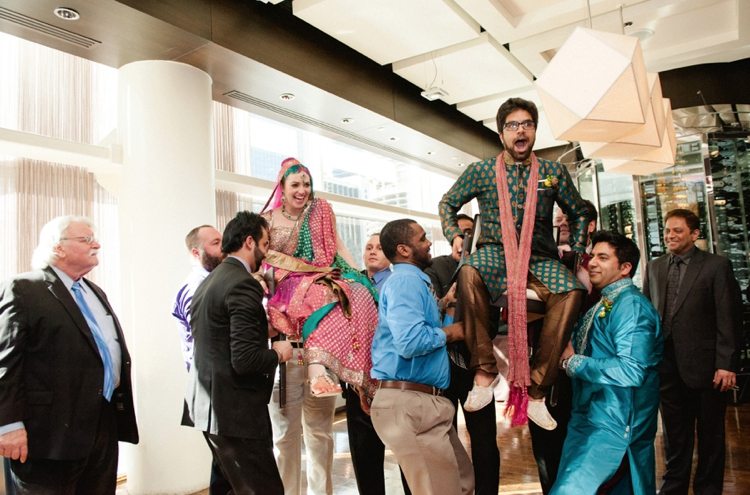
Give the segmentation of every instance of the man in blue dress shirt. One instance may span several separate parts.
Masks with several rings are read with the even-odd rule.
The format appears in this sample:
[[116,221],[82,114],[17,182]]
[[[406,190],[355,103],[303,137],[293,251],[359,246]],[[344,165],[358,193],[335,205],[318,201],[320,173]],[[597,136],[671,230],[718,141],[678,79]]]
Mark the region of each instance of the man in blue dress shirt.
[[[358,489],[360,495],[386,495],[384,466],[385,446],[377,434],[373,426],[367,403],[362,404],[363,400],[352,385],[346,384],[345,392],[347,429],[351,458]],[[366,244],[363,255],[365,269],[361,272],[370,279],[378,292],[392,273],[389,260],[385,256],[380,245],[380,232],[371,234]],[[405,495],[412,495],[409,489],[402,472],[402,482]]]
[[463,338],[460,323],[441,328],[440,316],[430,278],[422,270],[431,264],[430,243],[422,226],[409,219],[391,221],[382,229],[380,239],[383,252],[393,264],[393,273],[384,284],[380,293],[379,320],[372,346],[372,377],[381,381],[371,407],[372,421],[376,431],[387,447],[394,453],[412,491],[421,494],[473,494],[474,482],[472,466],[467,454],[460,442],[452,423],[455,407],[443,395],[450,382],[449,360],[445,344]]

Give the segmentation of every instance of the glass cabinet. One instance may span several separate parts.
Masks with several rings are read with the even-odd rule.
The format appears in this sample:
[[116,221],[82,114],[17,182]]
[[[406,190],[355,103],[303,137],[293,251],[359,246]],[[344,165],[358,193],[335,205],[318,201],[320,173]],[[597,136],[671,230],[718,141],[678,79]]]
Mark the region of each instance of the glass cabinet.
[[[634,239],[641,250],[643,263],[666,253],[663,239],[664,219],[667,212],[676,208],[686,208],[696,213],[700,220],[700,234],[696,244],[701,249],[727,257],[732,263],[735,276],[741,288],[743,300],[743,323],[745,344],[740,353],[743,370],[750,370],[750,229],[750,139],[747,135],[727,134],[707,134],[693,140],[678,144],[675,166],[653,175],[635,177],[604,171],[600,165],[582,167],[576,174],[582,196],[598,205],[600,218],[599,228],[618,231]],[[641,287],[641,268],[633,281]]]
[[748,237],[748,222],[750,218],[750,155],[747,150],[748,146],[747,139],[718,135],[709,135],[708,145],[709,149],[711,182],[713,187],[716,241],[716,251],[732,261],[736,277],[742,288],[746,303],[750,302],[747,298],[747,288],[750,283],[750,260],[748,256],[750,245]]

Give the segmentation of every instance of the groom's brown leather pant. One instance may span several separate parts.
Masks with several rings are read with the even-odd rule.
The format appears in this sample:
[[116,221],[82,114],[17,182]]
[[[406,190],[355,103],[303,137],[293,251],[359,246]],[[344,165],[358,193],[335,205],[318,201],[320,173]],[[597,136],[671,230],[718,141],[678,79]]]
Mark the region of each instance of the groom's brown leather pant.
[[[545,314],[538,347],[533,354],[530,368],[532,385],[529,389],[529,395],[536,399],[542,398],[556,379],[559,359],[570,338],[573,326],[578,316],[585,293],[582,289],[557,294],[553,293],[533,275],[529,272],[527,287],[535,291],[545,305]],[[492,319],[492,308],[489,292],[479,272],[473,267],[464,265],[459,272],[457,282],[458,303],[456,320],[463,322],[466,346],[470,354],[469,369],[474,370],[480,369],[490,374],[498,374],[498,369],[493,350],[492,339],[496,333],[497,322]]]

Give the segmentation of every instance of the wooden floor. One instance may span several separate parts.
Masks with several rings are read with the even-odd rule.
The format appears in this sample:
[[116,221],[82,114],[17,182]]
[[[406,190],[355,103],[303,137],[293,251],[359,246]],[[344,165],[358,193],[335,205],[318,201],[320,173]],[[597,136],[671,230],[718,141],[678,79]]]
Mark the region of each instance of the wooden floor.
[[[540,493],[536,468],[531,451],[529,432],[527,428],[512,428],[504,423],[498,423],[498,443],[501,454],[501,480],[500,493],[506,494],[515,493]],[[729,406],[727,410],[726,425],[727,450],[724,488],[723,495],[741,495],[750,494],[750,403],[737,406]],[[662,432],[660,427],[656,439],[656,464],[657,488],[660,483],[664,468]],[[464,431],[460,431],[463,442],[468,442],[468,434]]]
[[[498,443],[501,454],[501,480],[499,494],[541,494],[536,468],[531,451],[529,432],[526,427],[512,428],[503,422],[498,422]],[[739,406],[729,406],[726,417],[727,449],[724,495],[739,495],[750,494],[750,403]],[[335,441],[334,472],[334,495],[357,495],[357,490],[348,449],[348,443],[344,413],[338,413],[334,430]],[[399,495],[403,493],[395,461],[392,455],[386,455],[386,467],[387,495]],[[656,472],[658,486],[664,469],[661,428],[656,437],[656,449],[657,461]],[[468,435],[460,419],[459,424],[459,435],[464,443],[468,444]],[[497,403],[499,414],[503,403]],[[200,495],[209,494],[205,489]]]

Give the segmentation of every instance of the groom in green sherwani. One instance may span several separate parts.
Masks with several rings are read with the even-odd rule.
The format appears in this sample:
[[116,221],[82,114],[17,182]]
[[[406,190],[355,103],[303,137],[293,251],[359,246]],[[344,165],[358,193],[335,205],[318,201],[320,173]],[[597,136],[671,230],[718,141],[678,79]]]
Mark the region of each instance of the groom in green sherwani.
[[[497,114],[497,124],[504,151],[496,157],[470,164],[438,204],[445,237],[452,242],[455,258],[459,258],[463,237],[456,218],[461,207],[476,197],[481,215],[481,228],[476,249],[459,271],[457,282],[458,305],[457,320],[464,324],[465,342],[471,357],[467,367],[475,372],[474,386],[464,404],[465,411],[477,411],[493,401],[492,389],[498,372],[492,345],[497,323],[492,317],[492,306],[507,290],[510,360],[509,381],[511,385],[508,412],[513,412],[513,425],[526,424],[526,416],[544,429],[555,429],[556,423],[544,405],[544,396],[556,379],[558,359],[568,340],[584,296],[584,287],[560,260],[553,232],[553,208],[556,203],[567,216],[570,228],[570,244],[574,253],[584,254],[587,240],[588,212],[564,164],[537,158],[533,152],[539,113],[534,103],[520,98],[511,98],[501,105]],[[545,317],[537,348],[529,366],[527,345],[526,288],[533,289],[545,304]]]
[[561,366],[572,379],[572,411],[562,455],[562,460],[551,495],[580,495],[601,493],[621,493],[656,494],[654,445],[659,401],[659,380],[658,367],[662,357],[663,343],[659,315],[648,299],[634,286],[631,278],[639,264],[640,252],[633,241],[616,232],[603,231],[592,236],[593,248],[587,269],[593,286],[601,291],[602,297],[579,321],[574,330],[572,341],[564,351]]

